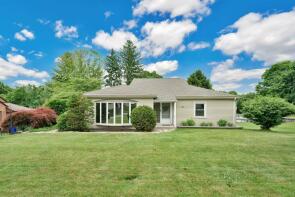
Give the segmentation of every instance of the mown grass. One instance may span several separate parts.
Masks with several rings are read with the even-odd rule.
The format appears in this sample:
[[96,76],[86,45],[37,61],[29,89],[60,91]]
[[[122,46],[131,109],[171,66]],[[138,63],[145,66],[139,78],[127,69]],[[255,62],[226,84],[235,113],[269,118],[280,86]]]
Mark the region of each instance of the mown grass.
[[58,133],[54,134],[37,134],[31,133],[25,134],[0,136],[0,196],[7,196],[295,196],[295,123],[282,125],[271,132],[266,132],[253,129],[235,130],[191,129],[178,129],[174,132],[157,134],[148,133],[138,134]]

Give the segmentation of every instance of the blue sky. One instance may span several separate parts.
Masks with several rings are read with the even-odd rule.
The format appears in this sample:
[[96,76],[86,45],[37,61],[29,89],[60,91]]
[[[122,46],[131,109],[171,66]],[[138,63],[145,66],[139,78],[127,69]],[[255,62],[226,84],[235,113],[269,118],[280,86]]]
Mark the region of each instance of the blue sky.
[[212,81],[215,89],[228,91],[233,90],[244,92],[252,91],[265,69],[275,62],[295,59],[295,1],[289,0],[280,1],[276,0],[243,1],[229,0],[165,0],[161,1],[153,0],[140,0],[120,1],[110,0],[106,1],[100,0],[75,1],[1,0],[0,22],[1,26],[0,35],[0,79],[13,86],[27,84],[41,84],[50,79],[57,58],[66,51],[81,48],[91,48],[100,52],[102,56],[106,55],[111,48],[118,50],[127,39],[133,40],[141,51],[143,57],[142,62],[147,70],[154,70],[168,77],[181,77],[185,78],[196,69],[201,69]]

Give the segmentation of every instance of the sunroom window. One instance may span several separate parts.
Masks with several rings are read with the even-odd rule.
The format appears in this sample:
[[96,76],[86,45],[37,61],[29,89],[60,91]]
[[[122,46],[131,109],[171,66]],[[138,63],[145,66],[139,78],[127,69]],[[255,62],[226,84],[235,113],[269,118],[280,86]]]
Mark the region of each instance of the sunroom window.
[[97,124],[118,125],[127,125],[131,124],[130,115],[132,110],[136,107],[136,103],[134,102],[111,102],[103,101],[101,102],[97,102],[96,105],[95,116],[95,120]]

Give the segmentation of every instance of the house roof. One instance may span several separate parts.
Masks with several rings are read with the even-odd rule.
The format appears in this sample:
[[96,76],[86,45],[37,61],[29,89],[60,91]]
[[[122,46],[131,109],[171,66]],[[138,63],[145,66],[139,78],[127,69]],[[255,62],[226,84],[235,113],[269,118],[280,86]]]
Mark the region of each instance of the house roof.
[[168,78],[164,79],[134,79],[130,85],[122,85],[114,87],[109,87],[99,90],[88,92],[83,95],[94,98],[153,98],[157,101],[174,101],[178,99],[182,99],[207,98],[230,98],[234,100],[235,96],[224,92],[206,89],[190,85],[183,79],[177,78]]
[[9,109],[16,112],[17,111],[25,110],[29,110],[32,108],[29,108],[22,106],[11,103],[5,103],[5,104],[8,108]]

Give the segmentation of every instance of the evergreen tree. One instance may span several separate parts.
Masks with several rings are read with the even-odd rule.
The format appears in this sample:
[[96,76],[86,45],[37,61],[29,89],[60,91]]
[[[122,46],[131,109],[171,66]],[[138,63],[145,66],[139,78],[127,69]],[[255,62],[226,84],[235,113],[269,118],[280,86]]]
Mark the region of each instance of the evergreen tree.
[[105,85],[108,86],[116,86],[121,85],[122,81],[122,70],[120,65],[119,58],[114,50],[112,49],[110,54],[106,57],[105,68],[107,74],[105,77]]
[[122,67],[124,71],[124,77],[126,81],[126,84],[129,85],[136,76],[140,75],[140,74],[143,70],[143,68],[141,64],[140,63],[140,54],[137,50],[136,46],[134,45],[132,41],[128,40],[123,47],[123,48],[120,55],[121,55],[121,61]]
[[187,79],[188,84],[199,87],[207,88],[208,89],[212,89],[212,86],[210,80],[206,78],[206,77],[201,70],[197,70],[189,76],[188,81]]

